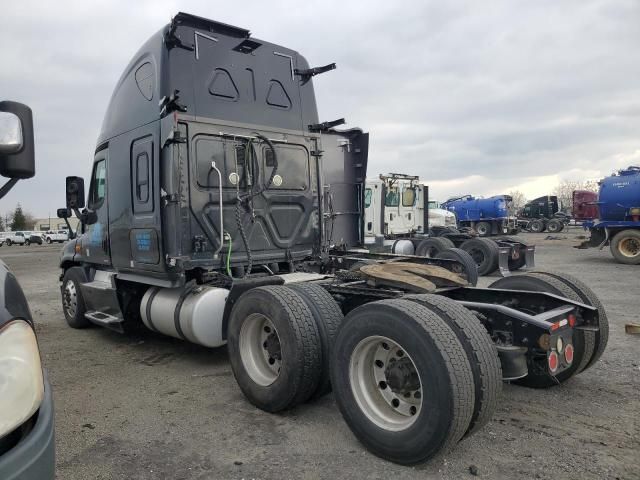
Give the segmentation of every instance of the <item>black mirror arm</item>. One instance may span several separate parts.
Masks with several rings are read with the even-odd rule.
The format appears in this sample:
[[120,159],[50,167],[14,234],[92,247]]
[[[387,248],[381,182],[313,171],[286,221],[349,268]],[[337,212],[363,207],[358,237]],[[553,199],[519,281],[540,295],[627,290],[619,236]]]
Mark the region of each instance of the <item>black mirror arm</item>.
[[16,178],[13,178],[9,180],[1,187],[0,188],[0,199],[4,197],[13,187],[18,181],[20,179]]

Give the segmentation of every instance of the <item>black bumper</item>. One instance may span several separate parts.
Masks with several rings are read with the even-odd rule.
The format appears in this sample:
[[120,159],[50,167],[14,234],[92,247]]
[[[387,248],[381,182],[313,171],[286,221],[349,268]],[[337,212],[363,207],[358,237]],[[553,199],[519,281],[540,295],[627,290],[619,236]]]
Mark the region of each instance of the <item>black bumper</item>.
[[55,452],[54,429],[54,414],[52,393],[46,372],[44,378],[45,385],[44,398],[38,413],[37,420],[31,431],[25,436],[10,450],[0,456],[0,480],[49,480],[55,478]]

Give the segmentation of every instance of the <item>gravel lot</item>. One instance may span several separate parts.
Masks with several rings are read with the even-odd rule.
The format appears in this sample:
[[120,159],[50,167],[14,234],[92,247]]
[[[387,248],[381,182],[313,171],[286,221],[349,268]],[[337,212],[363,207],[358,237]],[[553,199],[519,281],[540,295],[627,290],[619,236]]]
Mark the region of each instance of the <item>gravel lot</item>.
[[[340,416],[332,395],[283,414],[267,414],[253,407],[244,398],[234,380],[225,348],[210,350],[147,332],[123,335],[96,327],[83,331],[67,328],[60,306],[57,260],[60,246],[0,247],[0,257],[12,268],[24,288],[36,321],[43,361],[53,383],[56,408],[58,479],[85,479],[342,478],[473,478],[468,468],[474,465],[480,478],[527,478],[640,479],[640,336],[624,334],[624,323],[637,321],[640,308],[640,267],[615,264],[608,250],[576,250],[578,228],[558,234],[560,240],[545,240],[546,234],[521,234],[536,244],[538,267],[560,270],[580,277],[597,293],[607,309],[611,326],[610,345],[598,364],[565,384],[545,391],[504,385],[502,400],[492,422],[479,433],[459,444],[454,450],[421,467],[401,467],[373,457],[356,441]],[[482,278],[482,287],[495,279]]]

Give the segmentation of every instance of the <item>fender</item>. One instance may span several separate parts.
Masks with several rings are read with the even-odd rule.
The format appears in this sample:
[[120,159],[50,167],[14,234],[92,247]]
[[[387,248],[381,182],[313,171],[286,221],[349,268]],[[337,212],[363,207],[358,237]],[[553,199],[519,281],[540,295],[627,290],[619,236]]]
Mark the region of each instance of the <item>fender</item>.
[[20,319],[27,321],[33,327],[33,320],[25,295],[16,278],[3,261],[0,260],[0,327],[13,320]]

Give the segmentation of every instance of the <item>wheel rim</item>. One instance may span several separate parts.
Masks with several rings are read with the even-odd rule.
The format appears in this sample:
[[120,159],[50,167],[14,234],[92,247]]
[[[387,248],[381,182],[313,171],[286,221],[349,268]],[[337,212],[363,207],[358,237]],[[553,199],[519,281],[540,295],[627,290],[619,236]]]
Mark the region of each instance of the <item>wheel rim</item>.
[[640,241],[634,238],[623,238],[619,243],[619,249],[620,253],[626,257],[631,258],[637,257],[640,253]]
[[409,428],[417,419],[421,411],[423,399],[422,382],[412,359],[398,343],[388,338],[380,336],[371,336],[359,341],[351,356],[349,368],[349,378],[353,394],[362,412],[377,426],[389,431],[400,431]]
[[488,229],[486,225],[480,225],[476,227],[476,228],[479,235],[485,235],[488,233]]
[[275,382],[279,375],[282,364],[282,356],[279,335],[271,320],[263,314],[253,313],[246,318],[241,328],[239,339],[240,356],[247,373],[254,382],[262,386],[268,386]]
[[481,250],[476,248],[471,248],[473,249],[468,250],[468,252],[473,259],[475,263],[479,266],[483,263],[485,259],[485,255],[484,254]]
[[65,284],[63,294],[63,307],[68,316],[72,318],[76,316],[75,315],[77,310],[77,292],[75,284],[72,280],[68,280]]

